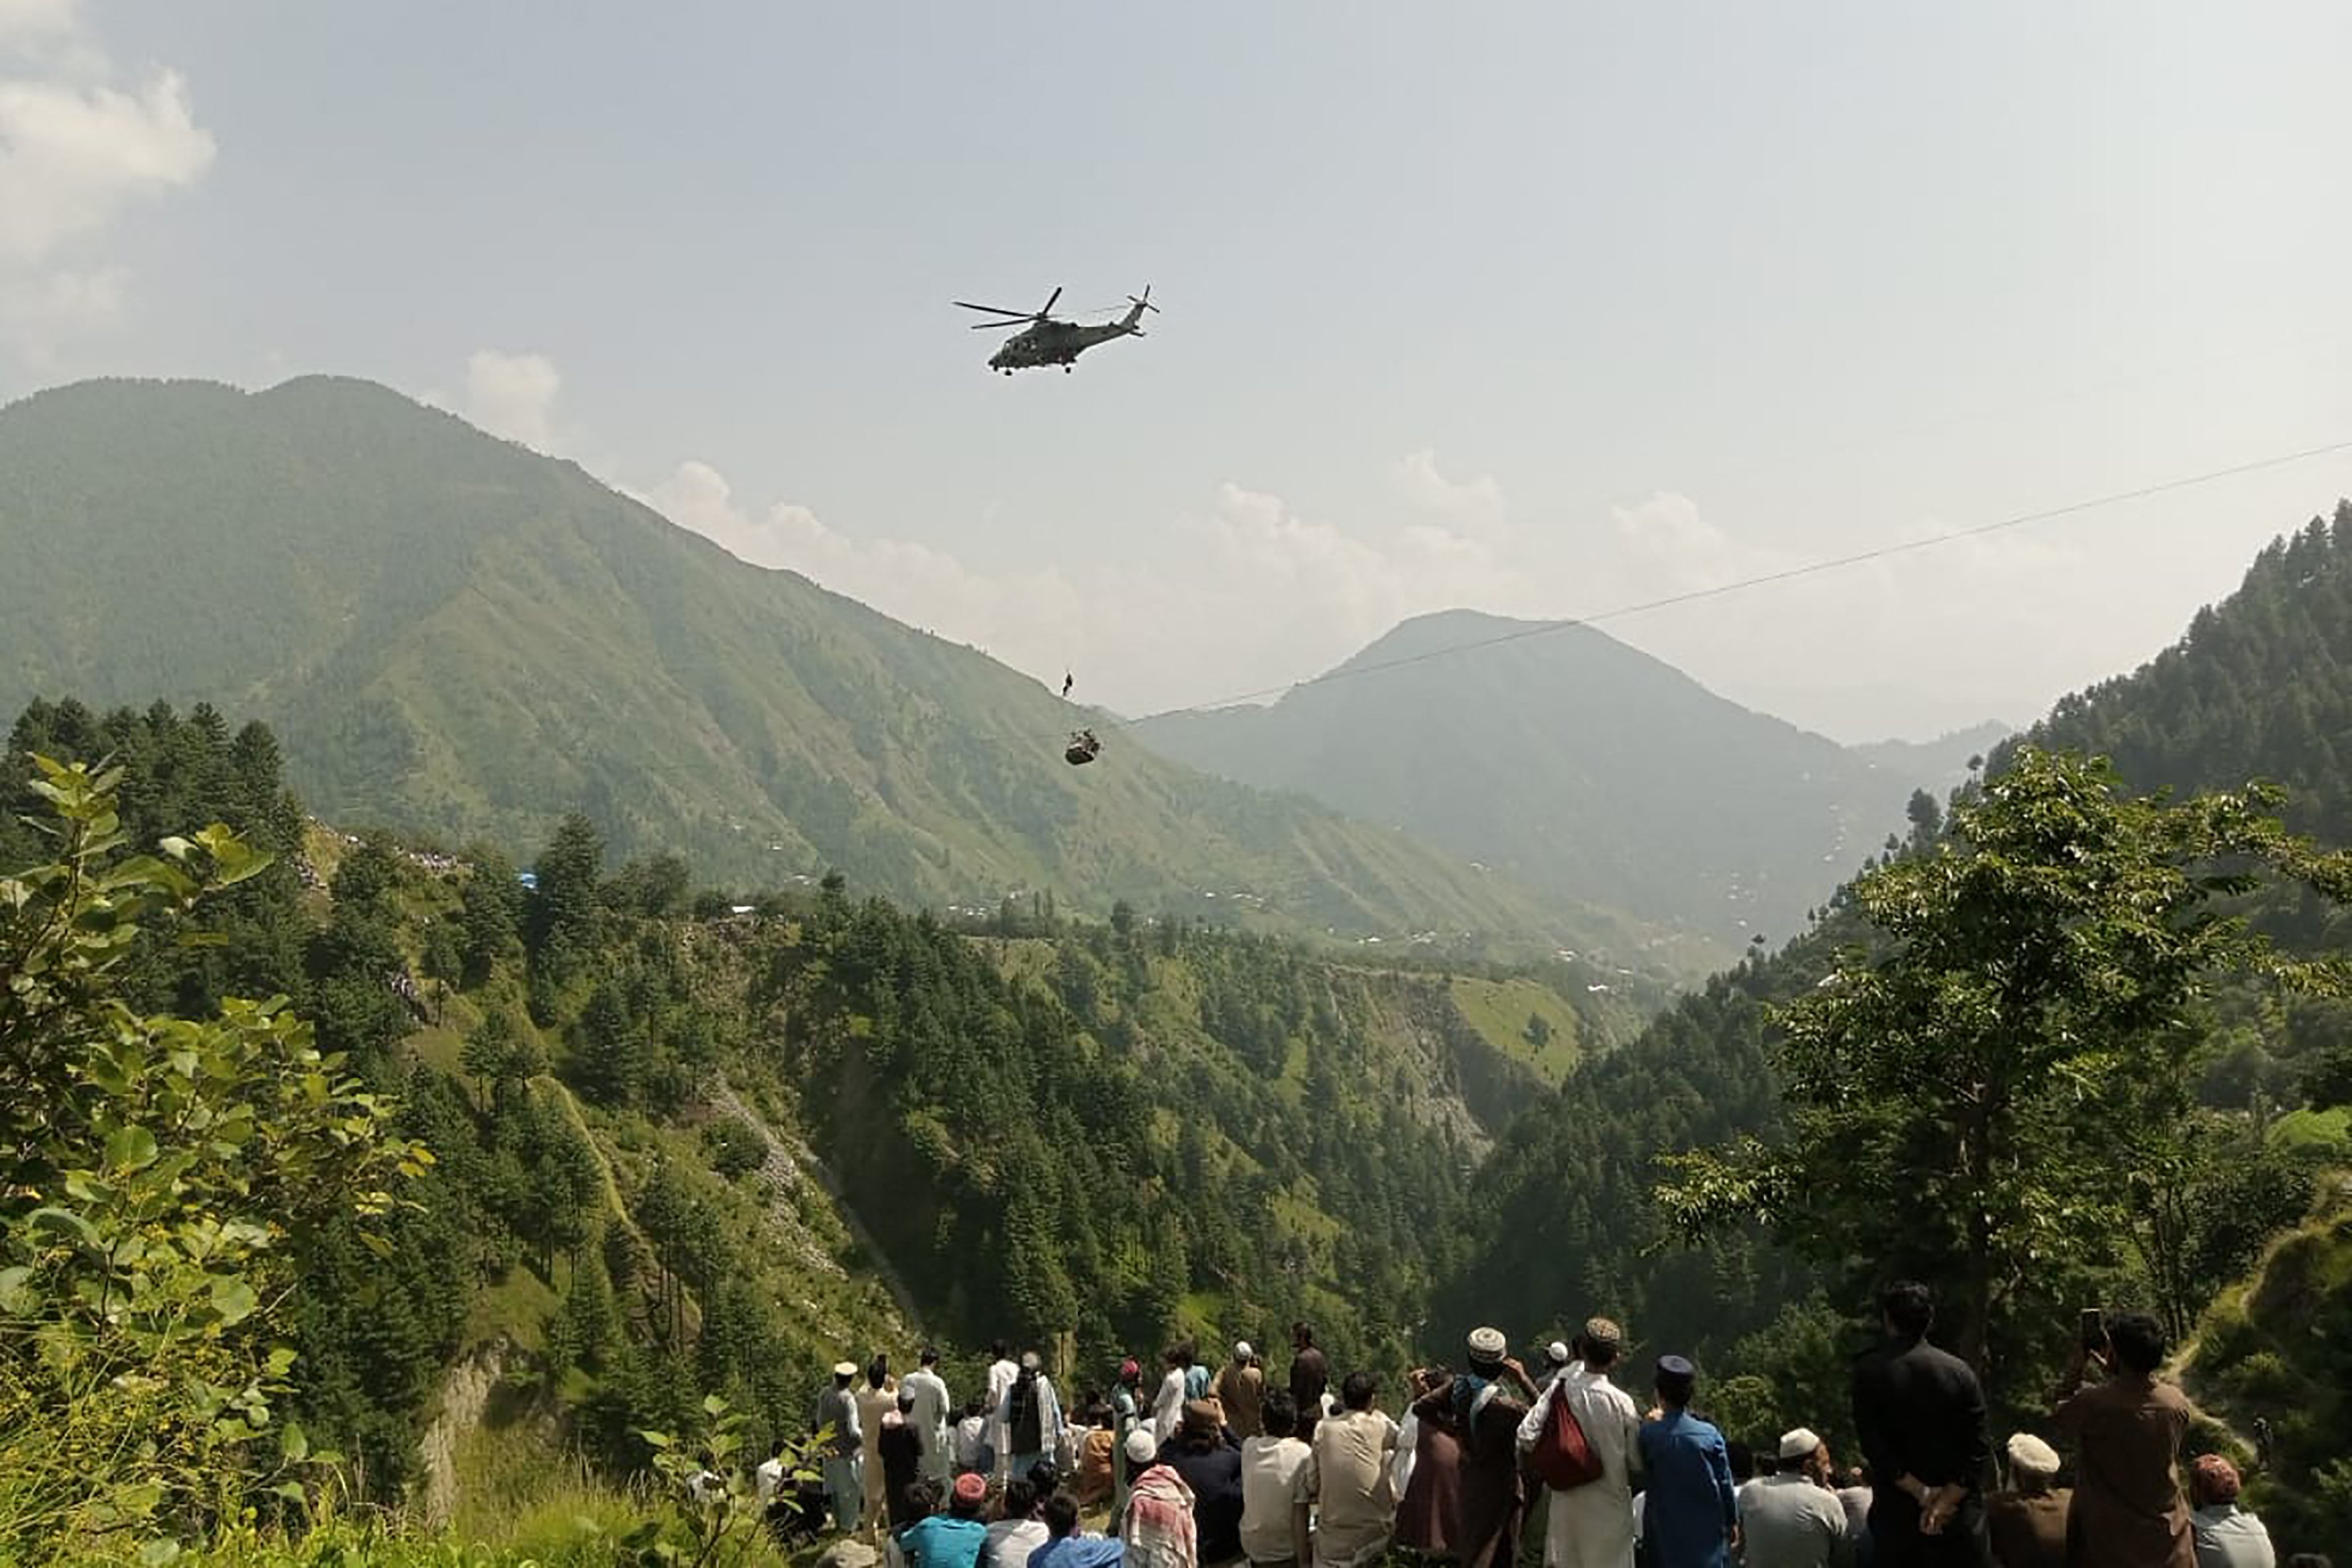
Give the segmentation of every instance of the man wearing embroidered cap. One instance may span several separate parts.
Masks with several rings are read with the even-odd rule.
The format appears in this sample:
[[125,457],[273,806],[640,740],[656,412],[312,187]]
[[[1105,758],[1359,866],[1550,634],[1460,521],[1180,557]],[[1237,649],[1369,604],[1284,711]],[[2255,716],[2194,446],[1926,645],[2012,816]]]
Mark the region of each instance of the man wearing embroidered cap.
[[1781,1436],[1774,1473],[1740,1490],[1740,1522],[1746,1568],[1848,1568],[1855,1554],[1843,1506],[1822,1479],[1827,1468],[1827,1447],[1813,1430],[1799,1427]]
[[1544,1552],[1546,1568],[1632,1568],[1635,1546],[1628,1472],[1641,1422],[1633,1400],[1610,1379],[1622,1353],[1622,1332],[1612,1320],[1594,1316],[1575,1339],[1580,1360],[1572,1360],[1549,1384],[1519,1426],[1517,1447],[1530,1454],[1554,1421],[1553,1404],[1565,1399],[1602,1472],[1597,1479],[1565,1490],[1549,1487]]
[[1987,1498],[1987,1522],[1993,1556],[2002,1568],[2065,1568],[2071,1490],[2054,1487],[2062,1458],[2049,1443],[2031,1433],[2017,1433],[2004,1446],[2011,1487]]
[[1718,1429],[1687,1412],[1696,1386],[1696,1368],[1686,1358],[1670,1354],[1658,1358],[1654,1382],[1661,1415],[1641,1427],[1637,1445],[1647,1480],[1642,1529],[1654,1568],[1723,1568],[1741,1542],[1738,1505],[1725,1440]]
[[1487,1568],[1490,1563],[1508,1563],[1514,1555],[1525,1511],[1525,1493],[1518,1467],[1517,1433],[1538,1392],[1523,1367],[1507,1354],[1507,1342],[1500,1329],[1483,1325],[1467,1335],[1468,1367],[1450,1386],[1415,1401],[1414,1413],[1424,1418],[1451,1416],[1461,1448],[1458,1509],[1451,1547],[1462,1568]]
[[[974,1471],[957,1477],[950,1491],[947,1512],[928,1515],[898,1533],[896,1540],[910,1568],[975,1568],[987,1542],[988,1529],[981,1518],[987,1496],[987,1479]],[[922,1490],[929,1491],[928,1483],[918,1483]]]

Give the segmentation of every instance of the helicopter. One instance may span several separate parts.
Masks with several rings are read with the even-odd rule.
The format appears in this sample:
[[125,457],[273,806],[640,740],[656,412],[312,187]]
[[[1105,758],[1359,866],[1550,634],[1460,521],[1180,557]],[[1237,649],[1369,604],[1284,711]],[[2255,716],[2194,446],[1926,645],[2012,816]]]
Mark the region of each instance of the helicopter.
[[989,367],[1009,376],[1017,370],[1059,365],[1068,374],[1077,356],[1087,349],[1120,337],[1145,335],[1139,324],[1143,313],[1160,310],[1150,302],[1149,284],[1140,296],[1129,296],[1130,309],[1119,320],[1089,326],[1055,319],[1049,314],[1064,290],[1057,286],[1043,308],[1033,313],[953,300],[960,307],[1006,318],[973,324],[973,330],[1019,330],[988,361]]

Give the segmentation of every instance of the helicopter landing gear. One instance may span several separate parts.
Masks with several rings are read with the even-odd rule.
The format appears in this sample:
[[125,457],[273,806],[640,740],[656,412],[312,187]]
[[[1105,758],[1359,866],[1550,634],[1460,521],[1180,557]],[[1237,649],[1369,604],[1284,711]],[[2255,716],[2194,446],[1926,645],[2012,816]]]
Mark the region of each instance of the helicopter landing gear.
[[1066,374],[1071,374],[1074,369],[1074,365],[1066,363],[1062,367]]

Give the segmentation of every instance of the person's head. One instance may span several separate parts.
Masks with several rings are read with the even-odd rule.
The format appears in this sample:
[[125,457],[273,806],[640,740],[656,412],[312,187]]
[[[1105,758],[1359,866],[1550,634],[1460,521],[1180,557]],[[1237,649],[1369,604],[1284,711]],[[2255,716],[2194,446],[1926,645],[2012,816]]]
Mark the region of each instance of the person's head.
[[1843,1473],[1843,1485],[1853,1488],[1868,1489],[1872,1484],[1870,1468],[1866,1463],[1858,1463],[1846,1468]]
[[896,1404],[898,1409],[902,1415],[912,1411],[915,1404],[915,1395],[910,1390],[901,1389],[898,1394]]
[[1057,1540],[1066,1539],[1076,1530],[1081,1513],[1076,1500],[1067,1493],[1057,1491],[1043,1499],[1038,1510],[1048,1530],[1050,1538]]
[[1150,1425],[1139,1425],[1129,1436],[1124,1444],[1124,1453],[1131,1469],[1138,1473],[1157,1462],[1158,1447],[1155,1434]]
[[1754,1478],[1756,1474],[1756,1454],[1754,1449],[1744,1441],[1735,1438],[1727,1438],[1725,1443],[1727,1465],[1735,1482],[1743,1482]]
[[1041,1458],[1033,1463],[1025,1475],[1034,1496],[1042,1497],[1055,1489],[1059,1482],[1059,1475],[1056,1466],[1051,1458]]
[[2166,1334],[2160,1323],[2150,1314],[2137,1311],[2108,1314],[2105,1322],[2108,1342],[2116,1367],[2130,1375],[2151,1377],[2163,1362],[2167,1350]]
[[2332,1561],[2326,1554],[2314,1552],[2297,1552],[2290,1555],[2286,1560],[2286,1568],[2333,1568]]
[[2060,1456],[2049,1443],[2031,1433],[2018,1433],[2010,1437],[2005,1447],[2013,1486],[2020,1493],[2037,1495],[2049,1491],[2061,1467]]
[[845,1361],[835,1364],[833,1370],[836,1387],[845,1388],[848,1387],[857,1374],[858,1370],[854,1363]]
[[1255,1352],[1253,1348],[1246,1340],[1235,1342],[1233,1353],[1234,1364],[1242,1367],[1247,1367],[1252,1363]]
[[1286,1387],[1269,1392],[1262,1405],[1261,1420],[1265,1436],[1278,1439],[1293,1436],[1297,1429],[1299,1412],[1297,1400]]
[[919,1353],[919,1363],[922,1369],[933,1369],[940,1360],[940,1354],[936,1347],[926,1345]]
[[1188,1370],[1195,1364],[1198,1359],[1198,1350],[1194,1342],[1188,1339],[1181,1342],[1175,1347],[1180,1364]]
[[1002,1500],[1002,1518],[1015,1521],[1028,1519],[1034,1515],[1038,1505],[1039,1494],[1034,1485],[1025,1478],[1016,1478],[1007,1482]]
[[1508,1349],[1507,1339],[1500,1330],[1490,1326],[1481,1326],[1472,1331],[1467,1337],[1466,1347],[1471,1372],[1475,1374],[1490,1378],[1500,1370]]
[[1359,1371],[1348,1373],[1341,1384],[1341,1405],[1349,1412],[1361,1412],[1372,1408],[1379,1391],[1378,1380],[1370,1373]]
[[2235,1504],[2242,1489],[2242,1479],[2236,1467],[2222,1455],[2210,1453],[2197,1457],[2190,1471],[2191,1504],[2199,1509],[2217,1504]]
[[1163,1352],[1163,1362],[1165,1366],[1171,1369],[1180,1369],[1187,1364],[1185,1352],[1181,1345],[1171,1344]]
[[1292,1341],[1295,1349],[1303,1350],[1314,1344],[1314,1331],[1307,1322],[1302,1321],[1294,1323],[1292,1330]]
[[1779,1443],[1776,1462],[1777,1471],[1786,1474],[1807,1474],[1818,1480],[1824,1477],[1828,1468],[1828,1448],[1822,1439],[1810,1428],[1799,1427],[1782,1435]]
[[1544,1353],[1547,1371],[1555,1372],[1565,1369],[1570,1363],[1572,1358],[1570,1347],[1567,1342],[1560,1341],[1552,1341],[1545,1348]]
[[1018,1376],[1024,1382],[1034,1382],[1041,1373],[1042,1367],[1041,1359],[1034,1351],[1022,1352],[1018,1365]]
[[992,1362],[1002,1362],[1010,1359],[1010,1342],[1002,1339],[991,1341],[990,1351]]
[[1597,1316],[1588,1319],[1577,1339],[1577,1347],[1589,1369],[1596,1373],[1604,1372],[1616,1364],[1622,1353],[1623,1335],[1622,1328],[1612,1319]]
[[931,1481],[919,1479],[908,1484],[902,1494],[910,1511],[917,1517],[927,1517],[938,1511],[940,1499],[939,1487]]
[[1655,1391],[1663,1406],[1678,1410],[1688,1406],[1696,1387],[1696,1369],[1692,1363],[1681,1356],[1670,1354],[1659,1357],[1656,1366],[1654,1383]]
[[1121,1363],[1118,1374],[1118,1384],[1131,1388],[1139,1382],[1141,1372],[1140,1362],[1129,1356]]
[[1897,1338],[1916,1340],[1925,1335],[1934,1321],[1933,1297],[1926,1285],[1915,1281],[1903,1280],[1890,1285],[1881,1295],[1879,1303],[1884,1323],[1888,1332]]
[[1185,1403],[1181,1409],[1181,1439],[1188,1449],[1204,1452],[1218,1446],[1222,1436],[1221,1414],[1217,1405],[1206,1400],[1192,1400]]
[[969,1473],[956,1479],[953,1484],[949,1505],[950,1515],[955,1518],[977,1520],[984,1509],[987,1494],[987,1483],[984,1478],[976,1473]]
[[869,1363],[866,1370],[866,1374],[870,1386],[878,1389],[887,1382],[889,1376],[888,1359],[887,1354],[877,1353]]
[[1433,1364],[1412,1374],[1411,1386],[1415,1398],[1435,1392],[1451,1384],[1454,1377],[1450,1368],[1441,1364]]
[[962,1409],[963,1417],[969,1419],[984,1417],[987,1413],[985,1402],[982,1397],[976,1395],[967,1400]]

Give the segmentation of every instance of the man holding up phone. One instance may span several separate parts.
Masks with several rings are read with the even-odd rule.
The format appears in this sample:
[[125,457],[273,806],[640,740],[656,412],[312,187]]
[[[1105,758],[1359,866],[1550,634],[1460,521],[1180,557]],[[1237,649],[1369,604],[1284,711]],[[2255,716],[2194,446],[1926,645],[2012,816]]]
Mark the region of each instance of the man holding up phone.
[[[2075,1568],[2196,1568],[2191,1517],[2179,1484],[2175,1458],[2191,1423],[2191,1405],[2177,1388],[2156,1378],[2168,1349],[2163,1327],[2147,1313],[2126,1312],[2106,1316],[2094,1338],[2094,1312],[2084,1312],[2083,1338],[2056,1396],[2055,1425],[2078,1448],[2077,1481],[2070,1508],[2070,1533],[2076,1544]],[[2105,1381],[2083,1387],[2094,1363],[2106,1373]]]

